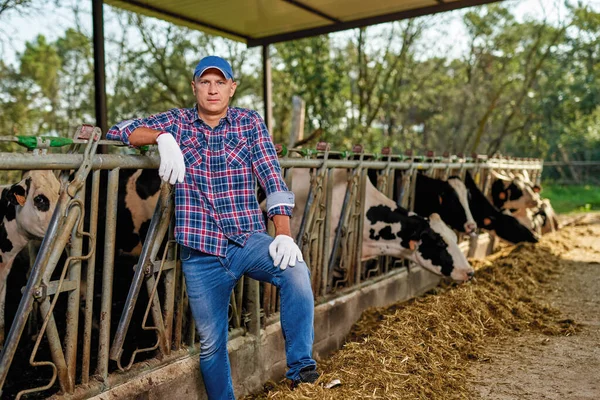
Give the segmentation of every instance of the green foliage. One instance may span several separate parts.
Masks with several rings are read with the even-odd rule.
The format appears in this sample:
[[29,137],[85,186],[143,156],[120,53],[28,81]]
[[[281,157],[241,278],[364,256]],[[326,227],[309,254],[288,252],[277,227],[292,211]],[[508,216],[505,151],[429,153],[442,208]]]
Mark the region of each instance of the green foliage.
[[15,69],[0,62],[0,88],[2,89],[0,99],[0,133],[12,135],[61,135],[66,136],[78,125],[83,122],[92,122],[94,113],[93,94],[93,59],[90,39],[73,29],[69,29],[54,42],[50,42],[42,35],[37,36],[32,42],[28,42],[20,58],[20,70]]
[[550,199],[553,209],[558,213],[581,212],[587,211],[600,210],[600,187],[596,185],[564,185],[544,184],[543,188],[542,197]]

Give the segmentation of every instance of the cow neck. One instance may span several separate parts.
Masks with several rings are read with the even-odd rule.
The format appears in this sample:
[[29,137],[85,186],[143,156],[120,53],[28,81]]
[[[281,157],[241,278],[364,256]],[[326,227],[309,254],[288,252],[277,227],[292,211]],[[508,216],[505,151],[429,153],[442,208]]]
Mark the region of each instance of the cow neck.
[[9,221],[5,219],[0,226],[0,232],[1,234],[0,241],[4,242],[0,248],[0,253],[2,256],[2,261],[0,264],[4,268],[10,268],[14,259],[19,252],[26,246],[29,241],[28,239],[19,228],[16,219]]

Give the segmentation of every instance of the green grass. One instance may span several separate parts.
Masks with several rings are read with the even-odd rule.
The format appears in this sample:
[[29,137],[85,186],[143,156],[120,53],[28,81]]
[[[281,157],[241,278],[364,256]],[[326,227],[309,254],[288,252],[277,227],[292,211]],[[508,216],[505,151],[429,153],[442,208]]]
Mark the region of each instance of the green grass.
[[600,186],[591,184],[581,185],[559,185],[546,183],[542,185],[543,190],[541,194],[543,198],[549,198],[556,213],[584,212],[587,211],[600,210]]

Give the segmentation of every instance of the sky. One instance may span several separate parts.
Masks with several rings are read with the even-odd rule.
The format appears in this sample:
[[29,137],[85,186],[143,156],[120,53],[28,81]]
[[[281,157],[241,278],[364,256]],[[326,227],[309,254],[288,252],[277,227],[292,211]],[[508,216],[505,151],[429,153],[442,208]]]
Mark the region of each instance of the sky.
[[[73,0],[45,0],[45,5],[37,7],[36,11],[30,11],[22,17],[14,12],[2,17],[3,21],[0,21],[0,57],[5,63],[14,64],[16,60],[16,54],[23,51],[26,42],[32,40],[39,34],[43,34],[50,40],[56,39],[60,35],[68,28],[78,23],[85,32],[91,34],[91,1]],[[460,10],[438,15],[440,27],[431,33],[436,36],[428,39],[437,45],[432,51],[450,49],[443,53],[458,57],[466,50],[466,42],[455,39],[464,36],[464,27],[461,22],[461,16],[464,11]],[[547,16],[550,21],[557,21],[565,15],[563,2],[559,0],[507,0],[517,19],[536,18]],[[120,27],[111,22],[112,7],[105,5],[105,36],[109,37],[113,32],[118,31]],[[584,3],[600,10],[600,0],[586,0]],[[71,9],[75,6],[80,8],[80,15],[76,20]],[[346,32],[335,34],[341,38],[352,33]],[[131,40],[137,40],[133,36]]]

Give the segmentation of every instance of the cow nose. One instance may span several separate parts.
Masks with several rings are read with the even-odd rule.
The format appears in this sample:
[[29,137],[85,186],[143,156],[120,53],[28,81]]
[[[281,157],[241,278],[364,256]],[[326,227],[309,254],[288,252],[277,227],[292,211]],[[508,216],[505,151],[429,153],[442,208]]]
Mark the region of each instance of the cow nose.
[[475,272],[474,274],[474,271],[469,272],[467,273],[468,279],[469,280],[471,280],[474,276]]

